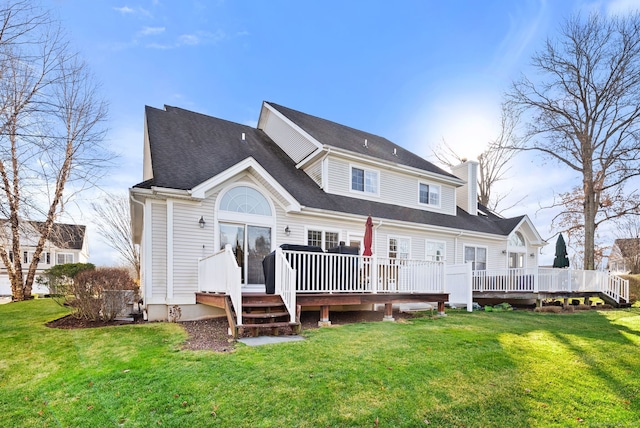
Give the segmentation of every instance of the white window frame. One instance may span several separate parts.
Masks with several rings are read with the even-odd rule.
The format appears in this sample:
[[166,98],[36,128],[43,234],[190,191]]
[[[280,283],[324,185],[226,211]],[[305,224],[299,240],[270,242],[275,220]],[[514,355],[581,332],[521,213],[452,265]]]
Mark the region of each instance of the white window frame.
[[[446,261],[446,241],[431,239],[425,239],[425,259],[428,261]],[[442,244],[442,253],[439,257],[437,254],[428,254],[429,243]]]
[[[349,191],[357,194],[379,196],[380,194],[380,172],[381,171],[359,165],[350,164],[349,173]],[[353,189],[353,169],[358,169],[364,171],[363,176],[363,190]],[[376,187],[375,192],[367,191],[366,181],[367,173],[372,173],[376,175]]]
[[326,238],[326,233],[336,233],[338,237],[337,246],[340,243],[342,238],[340,230],[322,227],[307,226],[309,227],[305,227],[305,245],[308,245],[308,235],[310,231],[317,232],[321,232],[321,247],[324,251],[328,250]]
[[[441,208],[442,200],[442,186],[440,185],[422,181],[418,182],[418,201],[419,205],[431,207],[436,208]],[[438,199],[438,203],[436,204],[430,202],[426,203],[422,202],[420,198],[421,192],[421,186],[429,186],[429,195],[431,195],[431,189],[437,189]]]
[[[74,258],[75,260],[75,257],[73,253],[63,252],[60,252],[56,253],[56,265],[63,264],[75,263]],[[64,257],[63,263],[59,263],[59,257],[62,256]],[[69,256],[71,257],[71,261],[69,262],[67,261],[67,257]]]
[[[411,259],[411,238],[407,236],[391,235],[390,234],[387,238],[387,247],[386,245],[387,253],[387,257],[391,259],[391,258],[400,259]],[[391,241],[392,239],[401,240],[406,240],[408,244],[408,250],[407,257],[405,258],[397,257],[398,252],[400,251],[396,251],[396,257],[392,257],[391,254],[390,247]]]
[[475,269],[477,262],[475,259],[475,254],[472,269],[475,270],[487,270],[488,267],[489,253],[488,247],[483,245],[468,244],[464,244],[463,247],[463,252],[462,259],[464,263],[467,263],[466,256],[466,249],[468,248],[472,248],[476,249],[476,255],[477,253],[477,249],[480,248],[484,249],[486,254],[485,267],[484,269]]

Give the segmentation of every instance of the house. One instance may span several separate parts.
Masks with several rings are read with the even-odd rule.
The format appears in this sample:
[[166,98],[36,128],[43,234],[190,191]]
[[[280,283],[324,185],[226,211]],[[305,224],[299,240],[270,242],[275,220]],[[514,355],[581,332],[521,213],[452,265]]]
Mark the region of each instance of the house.
[[613,246],[608,259],[608,265],[611,272],[628,274],[627,273],[635,274],[640,272],[640,238],[627,238],[625,239],[616,239]]
[[[388,139],[269,102],[263,102],[256,128],[175,107],[145,108],[143,181],[130,188],[133,240],[141,245],[141,278],[147,317],[151,320],[167,320],[179,313],[182,320],[225,314],[221,309],[197,303],[208,301],[201,293],[213,281],[237,281],[243,295],[266,291],[262,260],[283,244],[311,245],[327,250],[341,245],[364,248],[365,221],[372,216],[372,261],[361,259],[349,285],[340,280],[313,299],[322,290],[301,285],[304,270],[308,278],[345,255],[319,256],[294,269],[298,276],[291,293],[299,306],[320,306],[322,318],[337,295],[352,297],[339,303],[343,306],[379,302],[390,308],[392,299],[380,300],[391,292],[400,292],[399,283],[414,278],[414,287],[392,302],[413,298],[425,289],[424,272],[435,275],[433,293],[421,296],[442,303],[449,298],[443,284],[444,267],[469,263],[476,270],[537,267],[539,248],[545,244],[527,215],[504,219],[477,203],[477,162],[468,161],[447,172]],[[229,268],[215,262],[211,256],[227,251],[231,260]],[[356,291],[370,297],[355,299]],[[322,280],[329,282],[336,280],[328,274]],[[292,261],[293,254],[277,260]],[[243,303],[237,294],[234,305]],[[228,287],[222,293],[233,294]],[[276,286],[281,287],[279,274]]]
[[[58,264],[77,263],[86,263],[89,256],[88,244],[86,237],[86,226],[72,224],[54,223],[50,237],[45,243],[36,272],[36,277],[44,271]],[[22,245],[20,256],[25,275],[32,260],[40,234],[39,230],[45,223],[33,221],[23,222],[24,227],[21,233],[20,241]],[[11,296],[11,285],[6,266],[0,261],[0,295]],[[32,289],[32,294],[47,294],[49,290],[35,282]],[[12,261],[15,255],[9,250],[9,256]],[[8,229],[5,222],[4,227]]]

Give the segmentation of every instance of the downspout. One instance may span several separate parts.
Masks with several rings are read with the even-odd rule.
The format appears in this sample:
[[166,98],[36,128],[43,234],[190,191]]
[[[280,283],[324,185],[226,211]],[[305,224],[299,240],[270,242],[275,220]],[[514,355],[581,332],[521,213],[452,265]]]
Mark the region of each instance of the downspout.
[[[142,284],[142,250],[141,252],[141,263],[140,270],[141,268],[140,277],[140,285],[143,289],[143,318],[146,322],[148,319],[148,314],[146,308],[146,302],[148,301],[147,297],[148,288]],[[143,224],[143,231],[144,229],[145,205],[145,204],[139,201],[130,193],[130,200],[135,203],[139,204],[142,208]],[[143,245],[140,245],[141,250]],[[143,233],[144,235],[144,230]]]
[[459,231],[457,236],[454,237],[454,263],[452,264],[457,264],[458,250],[458,239],[463,233],[463,231]]

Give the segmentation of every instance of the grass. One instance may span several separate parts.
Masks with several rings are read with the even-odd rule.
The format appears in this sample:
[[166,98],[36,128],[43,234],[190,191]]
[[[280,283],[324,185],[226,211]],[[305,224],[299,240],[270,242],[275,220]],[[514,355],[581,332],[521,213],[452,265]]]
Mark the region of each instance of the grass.
[[635,426],[640,419],[640,309],[547,314],[520,311],[494,313],[450,311],[446,318],[421,318],[399,323],[365,323],[306,331],[307,341],[258,347],[239,345],[233,354],[179,350],[186,335],[178,324],[161,323],[82,330],[54,330],[43,325],[67,312],[48,299],[0,305],[0,426],[71,426],[86,427],[210,426],[261,427],[374,426],[376,419],[381,427],[458,426],[473,427],[502,426]]

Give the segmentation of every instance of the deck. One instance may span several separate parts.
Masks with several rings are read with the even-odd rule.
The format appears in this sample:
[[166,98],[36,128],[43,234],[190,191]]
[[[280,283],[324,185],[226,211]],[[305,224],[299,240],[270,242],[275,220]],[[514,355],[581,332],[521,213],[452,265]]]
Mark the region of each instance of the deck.
[[441,261],[410,260],[330,253],[318,253],[276,250],[265,270],[267,295],[242,294],[241,273],[230,246],[199,261],[197,302],[225,309],[231,325],[240,328],[246,324],[273,327],[287,323],[292,326],[298,324],[300,311],[306,307],[320,307],[320,323],[329,324],[329,310],[333,306],[385,304],[385,318],[391,318],[393,303],[437,302],[439,314],[444,314],[444,302],[465,304],[470,311],[473,301],[482,298],[505,299],[534,299],[538,301],[549,298],[593,297],[598,296],[615,305],[627,305],[629,297],[628,281],[607,272],[539,268],[515,269],[471,270],[471,265],[446,265]]

